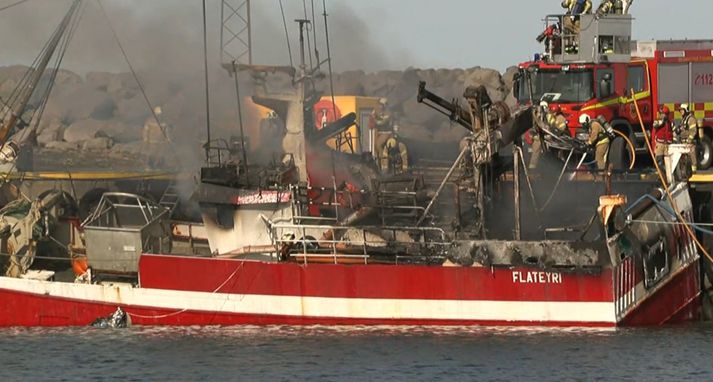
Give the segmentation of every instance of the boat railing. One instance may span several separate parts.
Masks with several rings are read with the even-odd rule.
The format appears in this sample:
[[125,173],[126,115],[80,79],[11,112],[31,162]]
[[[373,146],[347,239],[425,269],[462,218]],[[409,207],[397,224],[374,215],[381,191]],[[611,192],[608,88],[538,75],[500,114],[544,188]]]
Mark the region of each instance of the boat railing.
[[636,276],[636,261],[631,255],[624,259],[615,267],[613,275],[614,280],[615,307],[617,319],[623,319],[629,311],[638,301],[636,288],[638,283]]
[[396,263],[431,257],[442,257],[452,244],[448,239],[443,229],[431,227],[411,227],[391,226],[357,227],[326,225],[311,225],[276,223],[270,225],[270,233],[277,252],[282,256],[300,260],[305,263],[316,260],[331,261],[335,263],[356,262],[367,264],[372,256],[379,255],[392,259]]

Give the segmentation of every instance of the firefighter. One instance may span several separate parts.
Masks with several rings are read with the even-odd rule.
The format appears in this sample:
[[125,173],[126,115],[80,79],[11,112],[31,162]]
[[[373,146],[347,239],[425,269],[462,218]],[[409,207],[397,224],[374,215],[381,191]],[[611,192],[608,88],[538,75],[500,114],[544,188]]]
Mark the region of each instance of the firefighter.
[[391,116],[388,110],[388,100],[385,98],[379,98],[379,108],[373,111],[370,117],[370,129],[376,129],[379,131],[388,131],[392,130],[392,121]]
[[563,17],[563,26],[565,38],[565,52],[572,54],[576,54],[578,51],[578,36],[580,32],[580,20],[579,15],[592,13],[592,4],[591,0],[564,0],[561,4],[563,8],[567,9],[567,14],[569,17]]
[[592,0],[564,0],[561,5],[563,8],[567,9],[567,15],[577,16],[578,15],[591,13],[592,9]]
[[663,167],[665,163],[664,158],[667,153],[669,144],[673,141],[673,135],[671,121],[671,114],[670,110],[667,106],[663,105],[659,109],[658,118],[653,125],[651,143],[653,147],[652,148],[654,152],[656,160],[659,166]]
[[589,136],[587,142],[591,149],[594,151],[597,170],[602,171],[606,169],[606,165],[609,147],[610,139],[604,124],[601,121],[603,117],[592,120],[587,114],[581,114],[579,121],[583,128],[589,132]]
[[682,119],[677,131],[677,135],[682,143],[692,145],[692,148],[689,154],[691,158],[692,168],[693,172],[697,171],[697,167],[698,161],[696,149],[696,140],[698,136],[699,123],[696,118],[693,112],[691,112],[689,104],[684,103],[679,108],[680,113],[681,111]]
[[603,0],[596,12],[597,17],[601,17],[607,14],[624,14],[625,0]]
[[405,173],[409,167],[408,149],[406,145],[399,140],[398,133],[394,132],[387,140],[382,151],[380,159],[381,159],[381,168],[384,173],[397,174]]
[[[567,121],[560,106],[554,105],[550,107],[547,102],[543,101],[540,105],[540,109],[536,111],[537,113],[537,118],[539,118],[549,127],[549,131],[557,134],[564,135],[567,131]],[[532,136],[532,153],[528,167],[532,170],[536,169],[539,163],[543,149],[540,134],[534,133]]]

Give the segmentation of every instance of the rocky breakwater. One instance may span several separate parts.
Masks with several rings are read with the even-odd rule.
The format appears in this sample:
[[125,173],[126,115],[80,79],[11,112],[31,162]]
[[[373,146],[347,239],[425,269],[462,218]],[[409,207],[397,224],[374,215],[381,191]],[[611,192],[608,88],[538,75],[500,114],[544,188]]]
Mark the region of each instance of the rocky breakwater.
[[[69,71],[61,71],[57,77],[56,84],[36,134],[37,153],[48,151],[76,157],[106,157],[110,163],[116,163],[116,159],[136,160],[148,156],[146,139],[157,134],[145,132],[145,122],[153,116],[137,83],[130,74],[91,72],[83,76]],[[416,99],[418,81],[426,81],[429,89],[447,99],[460,98],[467,86],[485,85],[493,101],[505,101],[511,106],[516,105],[511,93],[511,84],[515,69],[509,69],[504,75],[495,70],[476,67],[471,69],[385,71],[373,73],[356,71],[334,74],[334,90],[336,95],[352,95],[389,98],[389,106],[400,127],[399,131],[404,137],[432,142],[457,142],[465,133],[462,128],[453,125],[443,116],[418,103]],[[205,135],[205,112],[201,76],[196,74],[191,78],[173,79],[146,78],[143,84],[153,105],[163,107],[162,122],[166,124],[173,145],[179,145],[182,149],[177,151],[199,159]],[[212,76],[213,112],[211,118],[215,136],[228,137],[237,133],[237,120],[234,88],[226,73],[220,71]],[[7,100],[28,68],[21,66],[0,67],[0,97]],[[250,75],[240,78],[244,84],[243,95],[250,95],[252,87]],[[290,80],[278,79],[270,83],[271,88],[288,87]],[[329,93],[328,81],[324,80],[317,85],[325,94]]]

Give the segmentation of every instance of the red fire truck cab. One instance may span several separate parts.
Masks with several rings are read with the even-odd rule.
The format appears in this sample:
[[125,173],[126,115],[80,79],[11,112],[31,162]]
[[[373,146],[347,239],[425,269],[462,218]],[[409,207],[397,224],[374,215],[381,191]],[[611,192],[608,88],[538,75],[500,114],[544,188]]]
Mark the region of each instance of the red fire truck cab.
[[[618,42],[620,46],[591,47],[597,54],[588,62],[582,60],[582,55],[570,57],[566,54],[545,54],[532,61],[519,64],[520,73],[515,84],[515,94],[521,104],[545,99],[562,108],[573,136],[578,133],[580,115],[586,114],[593,118],[602,115],[618,130],[629,136],[635,144],[637,153],[642,154],[647,152],[643,131],[650,131],[660,105],[667,105],[675,114],[675,119],[679,121],[681,116],[677,108],[683,103],[688,103],[702,125],[698,145],[699,169],[709,169],[713,162],[713,40],[658,41],[636,42],[614,36],[612,40]],[[623,142],[613,142],[610,160],[616,168],[627,168],[627,152],[617,154],[616,150],[627,150]],[[634,99],[638,102],[643,121],[643,130],[634,106]],[[608,59],[607,53],[618,53],[617,60]],[[605,36],[597,35],[596,40],[601,41]],[[628,52],[630,56],[625,59],[620,58]]]

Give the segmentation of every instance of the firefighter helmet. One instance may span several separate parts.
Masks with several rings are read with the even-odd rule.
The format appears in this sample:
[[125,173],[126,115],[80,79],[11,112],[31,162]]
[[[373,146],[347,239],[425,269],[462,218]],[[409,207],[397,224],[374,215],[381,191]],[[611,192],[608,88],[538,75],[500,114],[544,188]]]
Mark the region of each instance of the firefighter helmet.
[[385,106],[389,103],[388,102],[387,98],[380,98],[378,102],[383,106]]
[[659,110],[663,115],[668,116],[670,115],[670,110],[667,105],[662,105]]
[[684,103],[680,105],[679,110],[683,110],[686,114],[687,113],[690,111],[690,107],[688,103]]
[[591,120],[591,118],[589,115],[585,114],[581,114],[579,118],[579,122],[582,126],[586,126],[590,124]]

